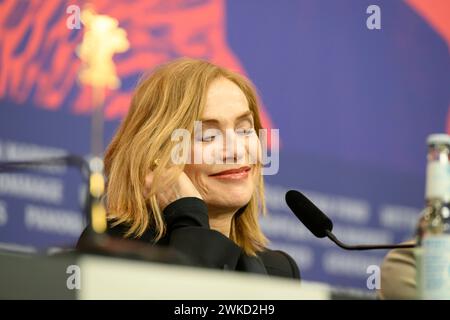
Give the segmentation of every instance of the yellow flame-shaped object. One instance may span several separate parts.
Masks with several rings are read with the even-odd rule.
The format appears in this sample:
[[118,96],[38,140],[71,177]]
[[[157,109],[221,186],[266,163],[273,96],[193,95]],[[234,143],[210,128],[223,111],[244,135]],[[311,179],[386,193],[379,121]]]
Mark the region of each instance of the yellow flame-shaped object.
[[119,27],[117,19],[104,15],[96,14],[92,8],[86,7],[81,14],[81,20],[85,29],[83,39],[81,44],[76,51],[83,64],[79,73],[79,79],[83,84],[95,87],[100,87],[112,89],[116,89],[120,87],[120,80],[117,75],[113,59],[113,54],[124,52],[129,49],[129,44],[125,30]]

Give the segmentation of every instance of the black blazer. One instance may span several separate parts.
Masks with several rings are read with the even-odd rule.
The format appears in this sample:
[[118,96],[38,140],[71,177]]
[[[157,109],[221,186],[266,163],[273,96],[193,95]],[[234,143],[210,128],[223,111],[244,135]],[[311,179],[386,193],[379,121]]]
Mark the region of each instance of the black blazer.
[[[166,235],[157,242],[157,246],[166,246],[180,253],[189,259],[191,265],[209,268],[241,271],[296,279],[300,279],[300,272],[295,260],[283,251],[266,249],[255,257],[247,256],[240,247],[227,237],[217,231],[210,229],[206,204],[201,199],[193,197],[186,197],[177,200],[168,205],[164,210],[164,217],[167,227]],[[119,225],[113,227],[109,226],[107,233],[115,237],[124,237],[125,231],[125,226]],[[154,243],[154,230],[149,229],[137,240],[149,243]],[[81,236],[79,242],[86,236],[86,229]]]

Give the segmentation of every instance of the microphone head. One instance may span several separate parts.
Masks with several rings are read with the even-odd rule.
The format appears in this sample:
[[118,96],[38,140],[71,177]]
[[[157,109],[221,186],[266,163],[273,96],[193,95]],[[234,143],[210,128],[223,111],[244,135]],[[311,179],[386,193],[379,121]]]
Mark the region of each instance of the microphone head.
[[287,204],[296,216],[315,236],[319,238],[323,238],[327,236],[326,230],[331,232],[333,228],[333,224],[331,220],[304,195],[298,191],[294,190],[291,190],[286,193],[285,198]]

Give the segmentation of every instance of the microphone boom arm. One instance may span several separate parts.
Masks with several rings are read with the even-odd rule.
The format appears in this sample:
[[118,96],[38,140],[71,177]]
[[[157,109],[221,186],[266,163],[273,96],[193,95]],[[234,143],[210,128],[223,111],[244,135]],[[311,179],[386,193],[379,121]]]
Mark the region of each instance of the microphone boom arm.
[[338,240],[334,234],[329,230],[325,230],[327,237],[337,245],[343,249],[348,250],[366,250],[387,249],[391,249],[410,248],[414,248],[418,245],[414,244],[394,244],[376,245],[378,244],[370,245],[347,245]]

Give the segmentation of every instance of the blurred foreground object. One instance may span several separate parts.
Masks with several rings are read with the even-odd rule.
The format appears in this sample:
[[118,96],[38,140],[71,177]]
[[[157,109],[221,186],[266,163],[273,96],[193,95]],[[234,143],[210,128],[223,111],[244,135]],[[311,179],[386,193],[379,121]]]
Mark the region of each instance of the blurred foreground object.
[[398,249],[390,251],[383,262],[381,270],[381,288],[377,295],[383,299],[450,299],[450,211],[449,207],[450,197],[450,164],[449,160],[450,150],[450,136],[446,134],[433,134],[428,137],[427,142],[428,147],[427,164],[427,172],[425,194],[426,206],[420,218],[416,232],[416,239],[420,246],[415,249]]
[[82,67],[79,73],[79,78],[82,84],[92,87],[92,99],[93,107],[91,135],[91,148],[92,158],[90,161],[91,172],[90,183],[90,192],[92,200],[91,207],[91,223],[92,231],[99,234],[105,232],[107,227],[107,215],[103,200],[105,185],[105,181],[103,171],[104,166],[102,157],[103,151],[103,128],[104,124],[103,113],[103,107],[105,99],[105,89],[116,89],[120,87],[120,80],[116,73],[116,69],[113,60],[113,54],[123,52],[129,49],[129,44],[125,30],[119,27],[118,20],[106,15],[99,15],[91,8],[88,5],[82,12],[81,18],[84,26],[84,33],[82,42],[77,52],[82,62]]
[[418,240],[421,244],[416,253],[418,272],[417,276],[418,286],[418,297],[425,299],[450,299],[450,164],[449,160],[450,152],[450,136],[446,134],[435,134],[429,136],[427,140],[428,146],[426,192],[425,190],[426,205],[418,229]]
[[300,299],[331,299],[331,292],[328,286],[322,284],[297,282],[277,277],[269,277],[245,273],[231,272],[147,262],[86,254],[66,253],[61,255],[50,257],[9,254],[0,253],[0,264],[2,268],[0,275],[0,299],[137,299],[200,300],[222,299],[227,300],[246,299],[250,300],[261,299],[285,300]]
[[[396,249],[389,251],[382,264],[381,269],[381,288],[377,292],[380,299],[417,299],[416,268],[416,263],[414,251],[417,249],[410,248],[408,249]],[[414,243],[416,240],[412,240],[405,243]]]

